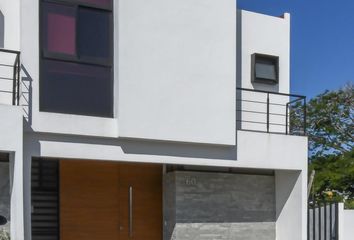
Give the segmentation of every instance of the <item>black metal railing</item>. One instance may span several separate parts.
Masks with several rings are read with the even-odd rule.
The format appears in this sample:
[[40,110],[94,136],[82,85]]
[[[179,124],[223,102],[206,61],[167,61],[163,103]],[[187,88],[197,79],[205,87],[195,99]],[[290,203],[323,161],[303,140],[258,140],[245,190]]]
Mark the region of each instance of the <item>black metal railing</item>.
[[306,97],[301,95],[280,93],[260,90],[241,88],[237,88],[237,129],[244,130],[258,131],[270,133],[279,133],[293,135],[306,135]]
[[309,203],[307,218],[308,222],[307,237],[308,240],[338,240],[338,220],[339,222],[338,215],[339,207],[338,203],[328,203],[324,202],[315,204],[313,203]]
[[[4,97],[5,100],[8,95],[12,94],[10,102],[7,104],[19,105],[20,99],[20,70],[21,66],[20,59],[20,53],[19,51],[4,49],[0,49],[0,92]],[[12,81],[11,86],[5,81]],[[0,102],[3,103],[5,102]]]

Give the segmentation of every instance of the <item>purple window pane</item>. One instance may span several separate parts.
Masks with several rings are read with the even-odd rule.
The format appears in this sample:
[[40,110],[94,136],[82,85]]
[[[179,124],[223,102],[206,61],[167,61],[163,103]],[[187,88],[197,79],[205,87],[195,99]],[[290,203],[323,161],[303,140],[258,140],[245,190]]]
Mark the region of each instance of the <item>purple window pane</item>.
[[45,46],[47,51],[55,53],[60,53],[64,54],[75,55],[76,51],[76,27],[75,8],[51,3],[44,3],[44,17],[45,15],[44,23],[45,27],[44,32]]
[[112,0],[80,0],[80,2],[91,4],[92,4],[102,7],[106,8],[110,8],[112,5]]

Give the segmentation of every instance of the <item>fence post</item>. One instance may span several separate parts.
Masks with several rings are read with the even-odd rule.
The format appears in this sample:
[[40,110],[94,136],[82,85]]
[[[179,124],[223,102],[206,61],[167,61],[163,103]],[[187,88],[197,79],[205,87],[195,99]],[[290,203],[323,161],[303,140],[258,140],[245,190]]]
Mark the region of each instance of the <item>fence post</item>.
[[339,215],[338,210],[339,212],[339,205],[336,201],[335,206],[335,239],[338,240],[339,240],[339,226],[338,221]]
[[321,205],[319,205],[318,210],[319,215],[318,213],[319,218],[318,221],[319,235],[318,233],[319,237],[319,240],[323,239],[322,238],[322,230],[321,226],[322,224],[321,209]]
[[316,210],[315,212],[316,208],[315,202],[313,202],[313,219],[312,223],[313,227],[313,240],[317,239],[316,238]]
[[269,97],[269,93],[267,93],[267,133],[269,133],[269,107],[270,109],[269,103],[270,105]]
[[304,114],[303,112],[304,116],[304,120],[303,118],[304,124],[303,122],[304,126],[303,124],[304,130],[304,135],[306,135],[307,121],[307,110],[306,97],[304,97],[304,101],[303,106],[304,110],[303,108]]
[[17,56],[17,80],[16,78],[17,82],[17,106],[21,105],[20,104],[19,101],[20,103],[20,73],[21,69],[20,58],[20,53],[18,53]]
[[307,221],[307,240],[310,240],[310,203],[308,202]]
[[332,215],[333,208],[332,210],[333,206],[333,203],[331,203],[330,206],[330,239],[332,240],[333,238],[333,228],[332,230],[333,218],[332,220],[333,217],[333,213]]
[[16,80],[17,72],[16,74],[17,63],[18,55],[16,55],[16,57],[13,67],[13,85],[12,100],[12,105],[16,105],[16,86],[17,88]]
[[327,240],[327,205],[325,201],[324,204],[324,239]]
[[287,103],[286,106],[286,124],[285,122],[286,128],[286,135],[288,135],[288,120],[290,119],[288,115],[289,113],[289,109],[288,109],[289,107],[289,103]]

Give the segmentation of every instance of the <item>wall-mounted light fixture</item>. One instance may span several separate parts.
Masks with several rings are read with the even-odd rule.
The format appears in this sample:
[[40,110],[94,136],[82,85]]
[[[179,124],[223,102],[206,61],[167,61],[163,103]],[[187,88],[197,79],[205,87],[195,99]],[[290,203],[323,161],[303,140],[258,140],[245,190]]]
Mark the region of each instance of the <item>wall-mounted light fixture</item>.
[[7,221],[6,217],[5,217],[1,215],[0,216],[0,226],[3,225],[4,225],[8,222]]

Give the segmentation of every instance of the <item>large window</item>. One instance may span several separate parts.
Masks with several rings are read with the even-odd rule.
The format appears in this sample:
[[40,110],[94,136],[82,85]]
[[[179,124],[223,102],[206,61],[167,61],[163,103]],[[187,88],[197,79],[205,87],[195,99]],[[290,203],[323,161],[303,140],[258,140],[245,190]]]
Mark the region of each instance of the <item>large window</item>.
[[112,68],[113,60],[113,41],[112,0],[43,0],[41,3],[41,30],[40,103],[40,111],[63,113],[105,117],[113,117],[113,72]]

